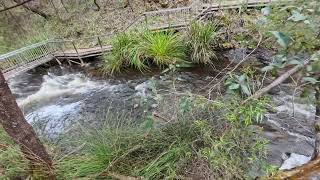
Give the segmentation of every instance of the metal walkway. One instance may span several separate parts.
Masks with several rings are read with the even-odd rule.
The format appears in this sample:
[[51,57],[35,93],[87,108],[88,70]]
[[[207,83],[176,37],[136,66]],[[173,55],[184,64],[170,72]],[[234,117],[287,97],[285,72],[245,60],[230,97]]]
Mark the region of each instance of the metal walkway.
[[[61,60],[67,59],[71,61],[79,60],[82,65],[84,58],[99,56],[104,53],[112,50],[111,41],[112,37],[116,34],[106,34],[108,35],[103,35],[71,40],[61,39],[57,39],[49,40],[31,45],[8,53],[0,56],[0,70],[3,72],[6,79],[14,76],[18,74],[29,70],[54,59]],[[280,0],[242,0],[245,2],[233,1],[228,1],[224,3],[216,4],[218,3],[203,4],[198,0],[190,5],[189,7],[176,8],[156,11],[146,12],[137,17],[138,18],[122,31],[125,31],[142,28],[154,31],[173,29],[179,29],[187,27],[192,21],[199,21],[204,19],[209,15],[216,11],[225,9],[238,8],[243,6],[247,7],[264,6],[269,3],[273,2],[277,2]]]

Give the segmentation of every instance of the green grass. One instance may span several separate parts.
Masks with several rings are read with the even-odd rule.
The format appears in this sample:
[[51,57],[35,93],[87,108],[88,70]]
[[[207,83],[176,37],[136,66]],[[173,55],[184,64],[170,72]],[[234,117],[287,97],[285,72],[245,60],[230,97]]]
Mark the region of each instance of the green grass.
[[185,51],[186,53],[185,47],[183,44],[182,39],[178,33],[174,33],[169,31],[167,32],[163,32],[155,33],[148,31],[143,34],[143,38],[141,44],[140,43],[142,55],[143,53],[146,58],[152,59],[153,63],[154,63],[160,67],[163,66],[167,66],[171,64],[174,64],[182,62],[186,57]]
[[191,60],[195,63],[208,64],[212,64],[212,59],[216,59],[217,58],[215,53],[214,46],[213,46],[216,42],[217,33],[217,29],[216,25],[212,23],[195,22],[193,23],[192,23],[187,31],[186,36],[187,45],[189,50]]
[[[266,142],[256,137],[254,132],[251,131],[247,124],[243,122],[243,118],[252,117],[264,110],[257,110],[251,111],[249,106],[244,106],[248,112],[245,117],[239,116],[238,106],[237,101],[208,101],[204,98],[200,96],[181,97],[174,113],[159,112],[159,115],[167,118],[171,115],[176,117],[168,123],[163,124],[159,126],[159,121],[153,118],[148,118],[142,123],[110,123],[118,120],[110,118],[107,123],[99,128],[81,130],[81,137],[77,137],[73,149],[83,146],[80,150],[60,160],[56,164],[58,174],[61,179],[88,178],[107,178],[115,174],[133,177],[142,177],[145,179],[170,179],[187,177],[191,174],[185,174],[192,169],[184,169],[187,165],[198,166],[192,163],[194,159],[202,159],[209,167],[215,178],[228,179],[243,179],[248,177],[248,173],[251,167],[259,165],[263,160],[265,153],[264,148]],[[169,106],[164,103],[159,102],[162,107],[168,110]],[[122,118],[121,122],[125,122],[127,120]]]
[[[245,123],[244,119],[251,118],[253,123],[257,114],[264,113],[263,109],[251,106],[259,102],[254,101],[238,109],[240,100],[236,99],[209,101],[201,96],[190,95],[179,97],[175,106],[168,104],[168,97],[158,101],[159,108],[158,113],[160,119],[156,117],[146,117],[140,124],[128,115],[122,115],[108,114],[104,123],[98,126],[80,126],[75,133],[62,137],[58,146],[50,148],[54,157],[55,169],[58,179],[105,179],[112,178],[114,174],[131,177],[140,177],[144,179],[182,179],[190,176],[189,172],[199,166],[194,160],[198,159],[209,168],[195,174],[199,177],[203,177],[208,171],[215,179],[244,179],[248,177],[248,173],[252,167],[260,165],[265,156],[265,142],[257,137],[250,129],[249,124]],[[10,178],[15,177],[28,176],[27,165],[18,149],[14,151],[10,150],[11,155],[1,149],[0,154],[0,168],[4,167],[4,176]],[[5,134],[0,134],[1,140],[5,139],[10,142],[9,147],[17,148]]]
[[0,180],[5,179],[10,179],[10,178],[26,176],[28,171],[28,162],[23,156],[19,148],[7,135],[4,131],[0,125]]
[[155,65],[159,67],[166,67],[170,65],[183,62],[186,56],[185,52],[185,46],[183,45],[181,36],[172,32],[156,32],[144,31],[142,32],[120,33],[113,39],[112,44],[113,48],[112,52],[104,55],[105,64],[104,68],[105,72],[112,74],[118,72],[119,72],[123,69],[130,67],[138,70],[142,72],[148,70],[149,66]]

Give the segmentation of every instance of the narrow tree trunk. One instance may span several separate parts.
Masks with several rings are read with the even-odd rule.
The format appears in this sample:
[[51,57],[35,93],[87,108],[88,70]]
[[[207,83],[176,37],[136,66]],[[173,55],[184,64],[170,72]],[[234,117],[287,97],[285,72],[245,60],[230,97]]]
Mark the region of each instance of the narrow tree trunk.
[[1,71],[0,72],[0,123],[8,135],[19,145],[21,150],[27,159],[30,160],[30,167],[32,171],[39,170],[44,171],[44,176],[46,176],[46,179],[53,180],[55,179],[55,177],[52,165],[52,161],[44,146],[37,137],[32,127],[25,119],[21,111],[16,102],[15,98],[12,94],[9,88]]
[[320,84],[318,83],[319,84],[315,87],[316,95],[315,93],[316,105],[316,110],[315,127],[315,134],[316,132],[315,141],[315,151],[314,156],[315,158],[320,156]]

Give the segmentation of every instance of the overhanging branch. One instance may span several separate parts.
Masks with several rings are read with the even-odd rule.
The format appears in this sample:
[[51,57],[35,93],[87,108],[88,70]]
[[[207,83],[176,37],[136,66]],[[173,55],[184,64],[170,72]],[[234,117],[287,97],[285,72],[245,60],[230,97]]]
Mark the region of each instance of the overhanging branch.
[[31,1],[34,1],[32,0],[26,0],[22,2],[12,6],[5,8],[1,10],[0,9],[0,13],[6,11],[20,6]]

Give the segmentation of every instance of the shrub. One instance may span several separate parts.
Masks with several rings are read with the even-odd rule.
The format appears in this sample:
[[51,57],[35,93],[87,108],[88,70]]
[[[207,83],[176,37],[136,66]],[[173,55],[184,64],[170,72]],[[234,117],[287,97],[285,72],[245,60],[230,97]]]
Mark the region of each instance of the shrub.
[[105,64],[104,68],[105,72],[110,73],[112,74],[116,72],[120,72],[122,68],[130,66],[133,66],[140,70],[142,70],[146,68],[145,64],[144,63],[144,59],[140,57],[137,51],[137,46],[139,43],[139,38],[137,33],[131,32],[125,32],[117,35],[113,38],[111,43],[113,48],[111,53],[105,54],[104,56]]
[[185,57],[185,48],[179,35],[172,32],[158,32],[144,31],[146,32],[122,33],[115,37],[112,42],[113,49],[111,53],[104,55],[105,63],[104,70],[109,73],[113,73],[121,71],[122,68],[128,67],[132,67],[141,71],[148,69],[147,63],[155,64],[160,67],[167,66],[181,62],[182,62]]
[[212,62],[212,58],[216,58],[216,56],[213,45],[215,44],[215,39],[217,36],[217,29],[216,25],[212,23],[196,22],[192,23],[187,31],[186,36],[187,43],[190,55],[192,61],[196,63],[211,64]]
[[[170,104],[158,104],[168,111],[160,111],[157,115],[169,121],[159,126],[159,121],[154,118],[147,118],[145,122],[141,124],[136,124],[108,123],[100,128],[92,130],[83,130],[80,137],[77,137],[78,145],[85,144],[85,146],[74,154],[68,156],[57,163],[57,169],[59,177],[68,179],[84,177],[93,179],[98,178],[106,178],[113,174],[120,174],[124,176],[136,176],[148,179],[170,179],[187,177],[191,174],[185,173],[190,171],[198,165],[192,163],[194,159],[202,159],[202,162],[208,165],[215,178],[228,179],[244,179],[247,175],[251,167],[258,165],[259,161],[263,158],[265,142],[258,139],[255,135],[248,127],[251,122],[243,122],[248,118],[255,120],[256,112],[250,113],[250,108],[246,107],[248,112],[244,113],[238,109],[239,105],[236,100],[227,102],[223,101],[207,101],[203,96],[192,96],[188,97],[181,97],[175,108]],[[185,169],[186,166],[191,166],[191,169]]]
[[140,45],[142,54],[147,58],[150,58],[157,65],[161,67],[162,66],[167,66],[171,64],[175,64],[181,62],[185,59],[185,48],[182,42],[182,40],[179,34],[171,32],[172,31],[166,32],[161,32],[155,33],[148,31],[144,33],[142,41]]

